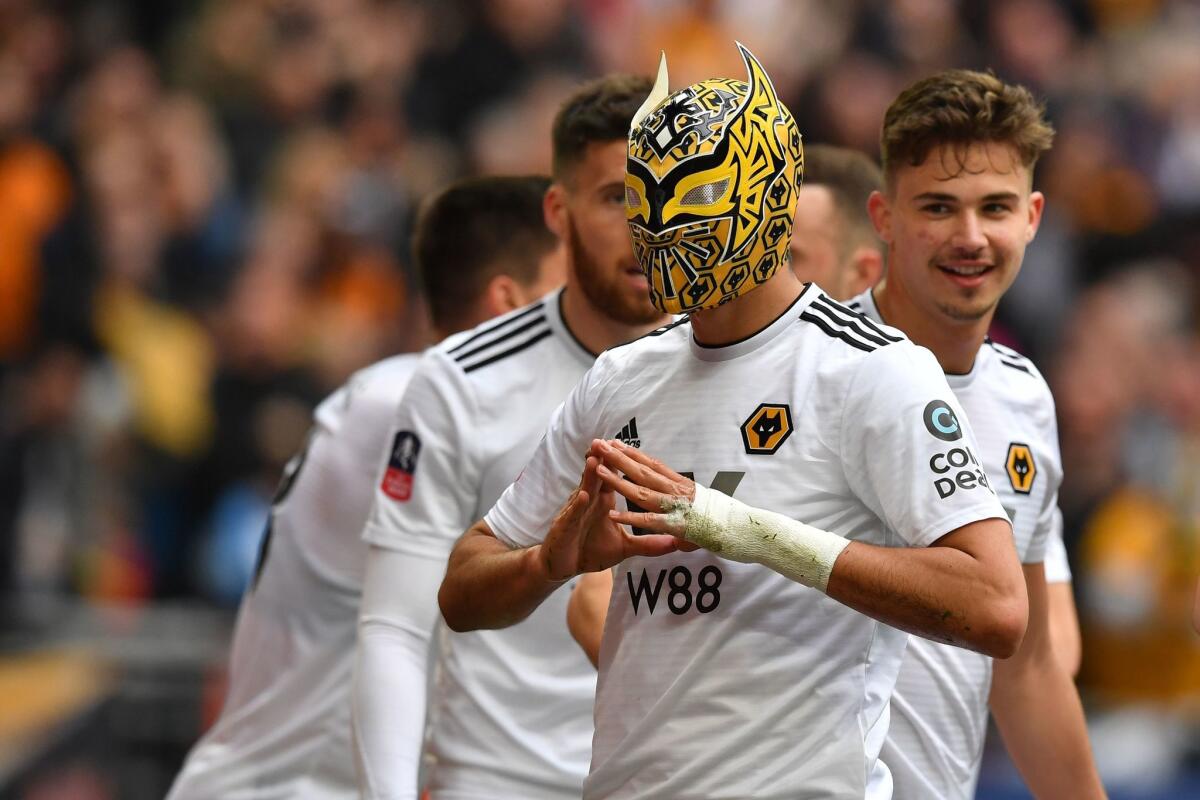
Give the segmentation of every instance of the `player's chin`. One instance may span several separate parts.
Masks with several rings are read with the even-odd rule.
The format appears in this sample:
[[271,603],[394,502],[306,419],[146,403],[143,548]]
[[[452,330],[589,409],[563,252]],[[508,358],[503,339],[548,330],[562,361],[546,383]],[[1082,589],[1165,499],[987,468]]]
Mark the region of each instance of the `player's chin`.
[[969,301],[965,301],[961,298],[951,298],[939,304],[941,312],[951,319],[960,322],[976,322],[986,317],[996,306],[996,299],[974,297]]
[[648,290],[642,291],[630,290],[622,293],[621,311],[622,321],[628,324],[635,324],[640,325],[654,323],[662,317],[663,312],[659,310],[650,302]]

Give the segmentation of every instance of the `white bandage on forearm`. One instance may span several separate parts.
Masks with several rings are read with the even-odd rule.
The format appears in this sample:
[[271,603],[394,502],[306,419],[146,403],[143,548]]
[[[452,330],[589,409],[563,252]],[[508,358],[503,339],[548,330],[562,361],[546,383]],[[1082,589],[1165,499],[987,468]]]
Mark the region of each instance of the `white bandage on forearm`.
[[675,499],[667,511],[684,525],[684,538],[730,560],[761,564],[797,582],[824,592],[835,561],[849,541],[841,536],[810,526],[777,513],[749,506],[720,492],[695,484],[695,500]]

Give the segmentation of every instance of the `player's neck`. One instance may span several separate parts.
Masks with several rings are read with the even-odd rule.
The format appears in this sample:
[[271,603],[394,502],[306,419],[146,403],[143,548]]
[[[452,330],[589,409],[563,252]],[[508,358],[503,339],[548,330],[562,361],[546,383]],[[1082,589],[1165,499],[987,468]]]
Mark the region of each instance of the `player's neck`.
[[565,325],[582,346],[593,354],[598,354],[609,348],[635,339],[669,322],[669,317],[663,316],[648,324],[632,325],[615,320],[594,306],[579,287],[569,281],[562,295],[561,310]]
[[963,321],[947,319],[943,314],[935,317],[922,311],[903,291],[899,285],[890,285],[886,280],[872,290],[873,297],[884,323],[899,329],[913,342],[928,349],[934,354],[946,374],[968,374],[973,367],[978,351],[985,341],[992,317],[991,312],[976,320]]
[[786,265],[779,268],[765,284],[721,306],[697,311],[691,315],[691,324],[695,341],[708,346],[720,346],[744,339],[764,329],[779,317],[796,299],[803,289],[803,285]]

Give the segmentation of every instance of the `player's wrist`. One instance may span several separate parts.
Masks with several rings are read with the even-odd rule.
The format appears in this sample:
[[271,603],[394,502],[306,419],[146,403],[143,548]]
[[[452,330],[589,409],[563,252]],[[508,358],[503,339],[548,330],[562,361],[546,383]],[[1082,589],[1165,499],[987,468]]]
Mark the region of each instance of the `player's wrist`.
[[684,538],[728,559],[745,563],[760,563],[797,582],[825,592],[836,559],[850,542],[843,537],[800,522],[776,513],[753,507],[717,491],[697,484],[693,501],[680,510],[684,527]]

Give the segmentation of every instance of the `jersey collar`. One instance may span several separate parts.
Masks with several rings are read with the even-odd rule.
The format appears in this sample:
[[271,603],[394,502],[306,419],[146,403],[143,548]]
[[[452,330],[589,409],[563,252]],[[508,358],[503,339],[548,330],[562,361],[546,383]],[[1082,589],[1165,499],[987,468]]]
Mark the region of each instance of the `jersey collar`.
[[690,339],[691,351],[694,356],[702,361],[717,362],[735,359],[755,351],[768,344],[785,331],[798,319],[799,315],[821,292],[813,283],[806,283],[802,291],[787,309],[765,327],[741,340],[718,346],[709,346],[697,342],[693,334]]
[[565,347],[580,364],[588,368],[594,364],[597,354],[593,353],[586,348],[568,327],[562,314],[562,297],[565,287],[556,290],[545,296],[542,301],[548,323],[556,336],[563,342]]
[[[969,387],[984,369],[983,362],[991,356],[990,349],[985,343],[978,351],[969,372],[964,374],[944,373],[948,385],[955,392]],[[888,324],[882,317],[874,298],[873,289],[869,289],[856,299],[860,304],[863,314],[877,323]]]

